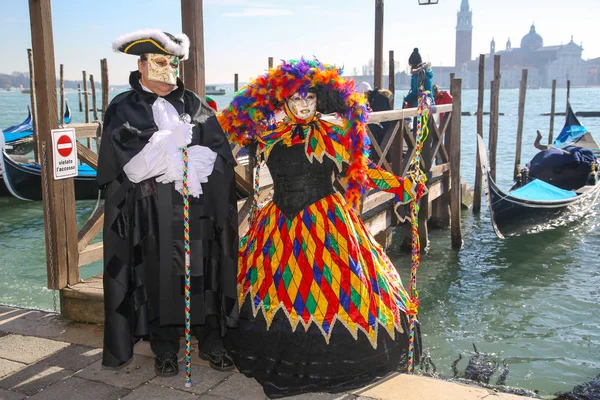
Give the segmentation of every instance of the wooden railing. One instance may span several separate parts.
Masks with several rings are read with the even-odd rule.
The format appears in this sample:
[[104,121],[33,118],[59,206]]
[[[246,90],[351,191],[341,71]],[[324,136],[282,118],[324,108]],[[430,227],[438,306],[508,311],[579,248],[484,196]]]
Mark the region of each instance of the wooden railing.
[[[459,169],[453,170],[450,164],[451,159],[460,153],[460,142],[452,143],[451,127],[453,118],[453,105],[433,106],[429,122],[429,135],[423,145],[420,159],[421,167],[428,179],[428,193],[421,199],[421,210],[419,216],[422,245],[427,246],[427,221],[433,215],[436,219],[436,223],[447,226],[450,222],[449,207],[452,198],[460,198],[449,194],[451,189],[460,191],[460,184],[452,189],[450,180],[451,172],[460,174]],[[369,123],[391,122],[381,143],[377,143],[372,133],[368,131],[371,140],[372,156],[379,166],[399,176],[406,177],[416,150],[415,131],[411,130],[407,121],[417,116],[417,108],[372,113]],[[368,191],[363,199],[360,214],[371,232],[384,230],[388,227],[398,223],[392,211],[391,200],[393,195],[375,189]],[[103,259],[103,242],[90,244],[102,229],[104,217],[104,205],[101,205],[93,214],[73,239],[77,241],[77,269],[82,266]],[[254,164],[249,158],[247,162],[239,163],[235,168],[237,191],[248,197],[238,202],[240,236],[247,232],[249,212],[252,205],[254,192],[253,174]],[[75,129],[77,139],[95,139],[98,146],[101,130],[101,123],[97,121],[90,123],[68,125]],[[78,154],[81,161],[97,169],[98,155],[92,150],[77,141]],[[272,186],[266,166],[262,173],[259,203],[265,202],[272,194]],[[62,283],[57,282],[55,289],[61,289],[68,285],[73,285],[79,281],[79,273],[69,272],[67,281]],[[443,112],[445,116],[440,126],[436,122],[437,116]],[[340,191],[344,190],[343,184],[336,180],[335,185]],[[236,157],[240,149],[239,146],[234,146],[233,152]],[[458,123],[454,123],[460,130],[460,117]],[[56,268],[66,268],[60,265]]]

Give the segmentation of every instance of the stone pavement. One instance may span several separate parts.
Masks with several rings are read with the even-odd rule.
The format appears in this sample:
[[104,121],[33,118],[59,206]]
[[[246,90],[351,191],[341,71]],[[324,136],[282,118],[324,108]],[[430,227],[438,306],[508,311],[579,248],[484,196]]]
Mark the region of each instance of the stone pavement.
[[[153,357],[148,344],[140,341],[135,347],[135,356],[133,362],[123,369],[118,371],[101,369],[102,326],[83,324],[65,321],[55,314],[0,306],[0,399],[13,400],[29,398],[37,400],[110,400],[114,399],[133,400],[171,399],[192,400],[262,400],[267,399],[261,387],[255,381],[235,372],[218,372],[213,370],[194,353],[192,371],[193,387],[184,388],[184,372],[180,365],[180,375],[170,378],[155,377],[153,366]],[[331,400],[414,399],[433,400],[472,399],[517,400],[523,398],[417,376],[393,375],[377,383],[352,393],[336,394],[311,393],[287,398],[297,400]]]

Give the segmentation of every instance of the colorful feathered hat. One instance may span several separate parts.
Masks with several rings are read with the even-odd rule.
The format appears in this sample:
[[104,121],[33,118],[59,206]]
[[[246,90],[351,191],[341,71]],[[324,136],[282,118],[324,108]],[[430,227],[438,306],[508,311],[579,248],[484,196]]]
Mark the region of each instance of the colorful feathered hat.
[[282,64],[253,80],[235,95],[230,105],[218,116],[219,122],[231,141],[243,145],[251,143],[259,131],[274,129],[275,114],[295,92],[306,93],[312,88],[319,88],[319,92],[326,91],[338,98],[336,102],[345,106],[344,112],[339,112],[339,116],[345,120],[347,128],[343,137],[344,143],[350,154],[349,166],[346,176],[348,185],[346,197],[353,205],[357,204],[365,189],[366,177],[366,164],[370,143],[365,128],[368,117],[368,112],[365,97],[356,92],[354,80],[342,78],[343,69],[336,66],[322,63],[316,59],[312,60],[302,58],[299,60],[283,61]]
[[158,54],[173,55],[179,57],[181,61],[187,60],[189,53],[190,41],[186,34],[173,35],[159,30],[155,30],[148,29],[146,30],[139,30],[119,37],[113,44],[113,51],[120,52],[127,54],[138,55],[138,56],[149,53]]

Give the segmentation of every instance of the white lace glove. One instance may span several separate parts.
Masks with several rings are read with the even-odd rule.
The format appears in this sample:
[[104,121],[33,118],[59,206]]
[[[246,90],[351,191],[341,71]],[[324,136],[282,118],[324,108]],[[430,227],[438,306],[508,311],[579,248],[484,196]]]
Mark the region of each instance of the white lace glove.
[[177,147],[178,148],[183,148],[189,144],[190,144],[192,140],[193,128],[194,125],[190,124],[183,123],[175,125],[171,128],[171,138]]

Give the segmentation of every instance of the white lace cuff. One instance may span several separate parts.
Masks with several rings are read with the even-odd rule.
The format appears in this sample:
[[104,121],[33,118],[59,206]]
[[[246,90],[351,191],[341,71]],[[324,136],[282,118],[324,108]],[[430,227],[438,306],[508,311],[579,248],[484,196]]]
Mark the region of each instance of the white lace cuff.
[[[188,185],[188,191],[191,196],[198,197],[203,193],[202,190],[201,183],[206,183],[208,180],[208,176],[212,173],[217,154],[209,148],[204,146],[195,145],[188,148],[188,175],[187,179]],[[181,179],[175,182],[177,191],[183,192],[183,183]]]

